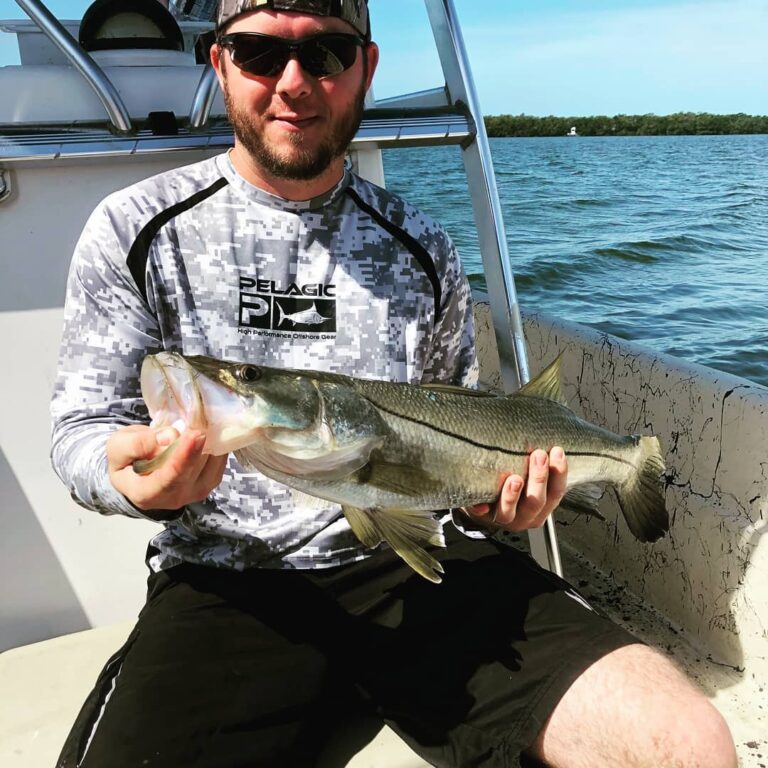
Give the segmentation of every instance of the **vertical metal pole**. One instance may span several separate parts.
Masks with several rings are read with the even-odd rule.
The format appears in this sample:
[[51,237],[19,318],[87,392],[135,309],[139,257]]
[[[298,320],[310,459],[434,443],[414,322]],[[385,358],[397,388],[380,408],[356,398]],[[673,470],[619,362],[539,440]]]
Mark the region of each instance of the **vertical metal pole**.
[[[491,312],[499,354],[502,380],[507,391],[513,391],[529,380],[529,374],[522,322],[509,255],[488,139],[461,32],[452,0],[425,0],[449,94],[453,103],[462,102],[468,107],[476,129],[475,140],[463,149],[463,158],[469,184],[491,307]],[[529,531],[532,554],[539,563],[562,576],[562,567],[553,519],[551,515],[544,529]]]
[[94,60],[87,54],[65,28],[51,13],[43,3],[38,0],[15,0],[18,4],[56,46],[62,51],[72,65],[82,74],[104,105],[109,119],[119,133],[130,133],[133,129],[128,111],[114,86]]
[[199,129],[204,127],[208,121],[212,105],[218,89],[218,80],[213,66],[210,63],[205,66],[194,95],[189,117],[189,124],[191,129]]

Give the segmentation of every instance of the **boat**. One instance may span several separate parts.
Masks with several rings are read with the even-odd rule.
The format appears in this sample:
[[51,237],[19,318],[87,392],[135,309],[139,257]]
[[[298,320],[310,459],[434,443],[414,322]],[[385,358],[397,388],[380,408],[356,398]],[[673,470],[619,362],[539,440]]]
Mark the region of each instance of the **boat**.
[[572,126],[566,135],[566,136],[571,137],[578,137],[579,135],[577,131],[575,126]]
[[[90,52],[77,42],[80,20],[57,20],[40,0],[17,0],[30,19],[0,22],[0,30],[17,38],[22,63],[0,68],[0,237],[6,262],[0,287],[0,332],[5,344],[0,453],[4,531],[0,560],[5,588],[0,599],[0,765],[30,768],[53,763],[79,707],[103,663],[126,636],[144,597],[146,543],[157,527],[151,522],[98,516],[75,505],[49,465],[49,404],[60,337],[65,279],[71,254],[86,217],[107,193],[155,173],[213,155],[231,145],[233,137],[212,70],[195,53],[195,42],[213,28],[208,14],[176,16],[182,42],[151,49],[125,45]],[[566,320],[521,310],[517,298],[488,142],[453,0],[424,0],[446,82],[432,89],[378,101],[369,93],[364,119],[350,149],[350,160],[360,174],[385,185],[381,150],[417,146],[461,146],[489,293],[475,297],[483,386],[512,391],[562,353],[565,390],[574,411],[617,432],[654,431],[667,450],[666,498],[672,521],[670,536],[651,546],[637,543],[622,526],[615,501],[607,494],[600,506],[606,522],[570,518],[559,511],[545,529],[523,537],[503,535],[510,545],[528,548],[540,563],[576,582],[589,598],[644,640],[676,658],[724,714],[733,731],[742,766],[758,768],[768,751],[768,498],[764,435],[768,433],[768,390],[744,379],[676,359]],[[344,725],[329,741],[328,765],[417,767],[425,764],[380,722]]]

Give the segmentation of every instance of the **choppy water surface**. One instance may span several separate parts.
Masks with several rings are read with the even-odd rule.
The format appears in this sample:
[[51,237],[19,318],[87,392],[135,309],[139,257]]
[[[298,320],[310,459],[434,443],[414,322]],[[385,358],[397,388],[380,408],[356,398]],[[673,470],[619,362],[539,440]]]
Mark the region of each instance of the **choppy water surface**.
[[[520,305],[566,318],[641,343],[655,349],[745,377],[768,387],[768,136],[703,136],[695,137],[649,137],[492,139],[491,146]],[[451,147],[384,152],[388,188],[403,195],[442,221],[453,235],[474,285],[483,286],[482,268],[459,149]]]

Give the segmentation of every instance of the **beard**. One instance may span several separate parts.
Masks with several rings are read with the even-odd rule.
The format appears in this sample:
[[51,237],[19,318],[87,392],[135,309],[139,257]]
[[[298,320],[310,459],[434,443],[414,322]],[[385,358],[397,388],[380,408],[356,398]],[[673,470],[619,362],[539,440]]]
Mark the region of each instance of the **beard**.
[[333,119],[329,133],[320,144],[313,147],[305,145],[305,136],[300,132],[288,135],[287,139],[294,151],[282,152],[268,143],[250,115],[233,100],[226,85],[225,74],[223,92],[227,113],[239,143],[243,146],[255,163],[275,178],[304,181],[316,178],[326,171],[333,161],[345,154],[360,125],[364,108],[365,90],[363,81],[354,99],[347,110]]

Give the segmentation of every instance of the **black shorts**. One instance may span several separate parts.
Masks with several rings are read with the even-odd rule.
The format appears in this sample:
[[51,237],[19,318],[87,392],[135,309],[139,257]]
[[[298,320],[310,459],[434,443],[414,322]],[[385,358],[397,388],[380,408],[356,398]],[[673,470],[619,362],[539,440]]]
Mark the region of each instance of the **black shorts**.
[[592,609],[567,583],[537,566],[527,555],[492,541],[470,539],[453,532],[447,548],[436,553],[446,569],[442,585],[435,585],[414,574],[388,549],[354,565],[314,571],[256,570],[239,573],[186,564],[150,577],[148,601],[124,647],[109,661],[78,717],[57,764],[58,768],[212,768],[307,767],[316,765],[330,738],[338,742],[340,729],[349,734],[350,749],[359,748],[350,725],[364,715],[383,719],[425,760],[436,766],[517,766],[562,696],[583,670],[606,653],[637,640]]

